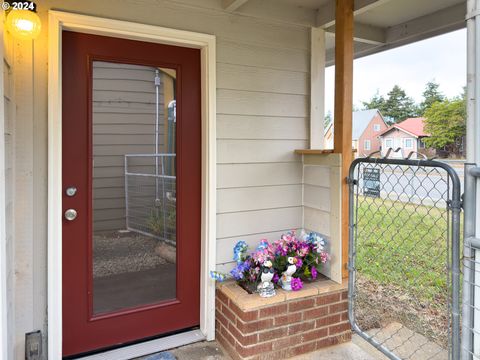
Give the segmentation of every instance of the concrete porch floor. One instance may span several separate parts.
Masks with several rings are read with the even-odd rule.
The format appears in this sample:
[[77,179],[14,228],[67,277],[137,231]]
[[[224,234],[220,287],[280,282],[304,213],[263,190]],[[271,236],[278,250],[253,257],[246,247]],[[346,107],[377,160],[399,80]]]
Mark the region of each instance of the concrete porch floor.
[[[292,358],[294,360],[382,360],[387,359],[362,339],[354,335],[351,342],[326,348],[312,353]],[[167,351],[135,359],[133,360],[232,360],[217,342],[212,342],[202,342],[185,346]]]

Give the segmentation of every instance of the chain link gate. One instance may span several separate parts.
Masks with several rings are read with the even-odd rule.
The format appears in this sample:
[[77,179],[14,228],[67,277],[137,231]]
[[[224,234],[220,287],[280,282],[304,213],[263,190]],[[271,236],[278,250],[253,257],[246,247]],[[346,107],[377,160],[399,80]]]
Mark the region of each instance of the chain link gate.
[[349,317],[353,330],[390,359],[460,359],[460,317],[459,313],[460,283],[460,215],[461,209],[459,177],[455,171],[445,163],[429,160],[374,158],[355,159],[350,168],[349,179],[349,294]]

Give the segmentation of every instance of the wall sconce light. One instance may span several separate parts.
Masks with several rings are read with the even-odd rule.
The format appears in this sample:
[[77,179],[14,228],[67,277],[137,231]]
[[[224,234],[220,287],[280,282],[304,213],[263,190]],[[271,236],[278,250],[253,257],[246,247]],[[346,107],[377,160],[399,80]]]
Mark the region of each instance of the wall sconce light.
[[39,36],[41,29],[41,21],[38,15],[34,11],[26,10],[21,10],[11,9],[7,16],[5,25],[8,31],[16,38],[24,40],[31,40],[35,39]]

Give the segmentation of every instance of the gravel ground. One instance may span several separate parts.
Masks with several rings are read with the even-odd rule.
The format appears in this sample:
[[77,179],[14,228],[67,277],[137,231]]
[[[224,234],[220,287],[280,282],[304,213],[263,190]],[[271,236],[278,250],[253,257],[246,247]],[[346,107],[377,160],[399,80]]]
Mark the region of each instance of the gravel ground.
[[154,268],[159,265],[165,264],[166,260],[159,256],[155,251],[156,246],[160,243],[158,240],[131,232],[124,234],[114,232],[108,233],[94,234],[93,243],[94,258],[93,271],[94,277],[100,277],[124,273],[140,271]]

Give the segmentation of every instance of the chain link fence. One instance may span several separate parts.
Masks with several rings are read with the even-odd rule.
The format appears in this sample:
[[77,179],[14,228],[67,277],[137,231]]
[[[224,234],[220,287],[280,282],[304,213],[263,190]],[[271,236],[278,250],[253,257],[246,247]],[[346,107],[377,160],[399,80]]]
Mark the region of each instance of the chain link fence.
[[460,181],[454,170],[444,163],[428,160],[388,159],[365,158],[355,160],[350,169],[350,200],[349,289],[350,298],[349,313],[353,330],[377,348],[390,359],[459,359],[459,319],[460,207]]
[[162,240],[172,245],[176,244],[176,187],[175,164],[175,154],[126,154],[125,159],[125,188],[126,210],[126,226],[128,230]]

